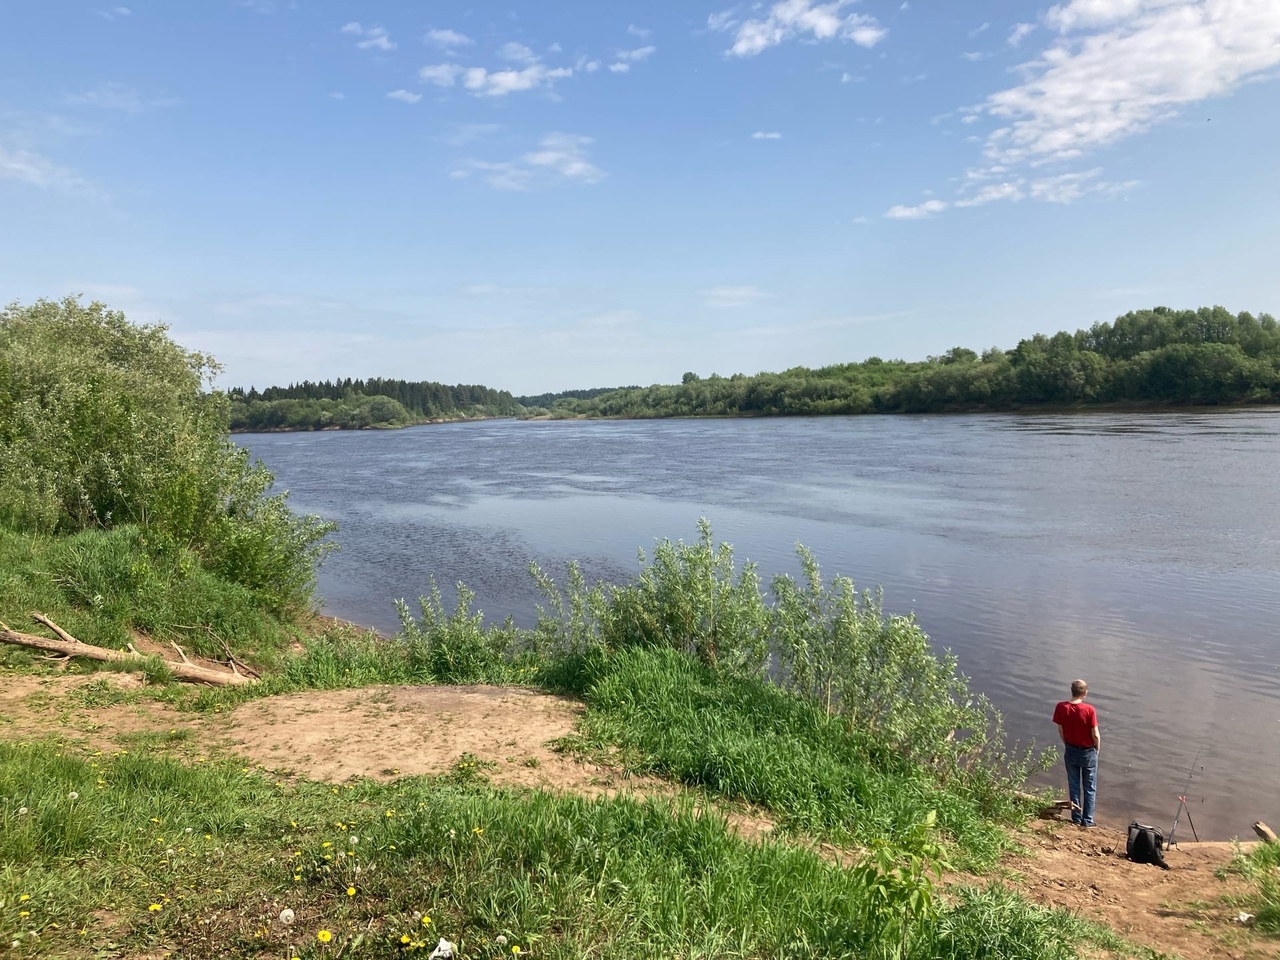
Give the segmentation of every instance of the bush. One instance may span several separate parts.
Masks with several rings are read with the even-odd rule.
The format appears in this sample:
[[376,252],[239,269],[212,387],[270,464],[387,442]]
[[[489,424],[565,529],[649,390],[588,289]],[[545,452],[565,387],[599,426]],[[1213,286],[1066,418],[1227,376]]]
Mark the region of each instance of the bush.
[[293,516],[281,496],[268,496],[272,475],[229,441],[227,397],[209,387],[220,367],[207,355],[187,351],[172,341],[162,325],[132,325],[121,312],[71,297],[24,306],[13,304],[0,313],[0,476],[0,523],[33,533],[66,533],[131,524],[194,549],[215,571],[258,592],[265,604],[278,613],[308,601],[316,562],[324,553],[323,539],[333,527],[315,518]]

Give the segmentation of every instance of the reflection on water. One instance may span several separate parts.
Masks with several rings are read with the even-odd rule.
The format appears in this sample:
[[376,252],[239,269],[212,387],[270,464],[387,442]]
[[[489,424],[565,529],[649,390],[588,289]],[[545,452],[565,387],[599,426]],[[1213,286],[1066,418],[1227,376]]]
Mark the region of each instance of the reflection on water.
[[937,644],[954,649],[972,680],[1004,710],[1012,734],[1049,743],[1057,736],[1048,716],[1073,677],[1086,676],[1104,728],[1099,807],[1106,819],[1170,821],[1191,760],[1201,747],[1205,776],[1193,785],[1193,816],[1202,833],[1222,837],[1247,832],[1253,819],[1280,816],[1280,513],[1272,506],[1272,482],[1280,466],[1280,412],[1040,415],[629,422],[496,422],[431,426],[395,432],[260,435],[242,438],[291,492],[294,506],[339,520],[341,549],[321,572],[328,613],[394,630],[393,598],[419,596],[432,576],[444,587],[464,581],[489,617],[531,622],[537,597],[525,570],[531,560],[551,571],[576,558],[590,576],[621,580],[635,570],[637,550],[662,537],[692,539],[700,516],[766,575],[798,572],[794,543],[813,549],[827,574],[846,573],[863,585],[883,584],[889,610],[914,611]]

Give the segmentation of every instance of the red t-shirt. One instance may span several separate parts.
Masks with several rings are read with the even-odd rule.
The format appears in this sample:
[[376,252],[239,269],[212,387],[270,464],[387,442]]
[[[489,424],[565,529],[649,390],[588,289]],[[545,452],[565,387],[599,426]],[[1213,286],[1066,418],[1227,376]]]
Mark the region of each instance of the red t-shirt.
[[1093,730],[1097,725],[1097,715],[1093,706],[1085,703],[1073,703],[1069,701],[1058,702],[1054,712],[1053,722],[1062,726],[1066,743],[1078,747],[1094,747]]

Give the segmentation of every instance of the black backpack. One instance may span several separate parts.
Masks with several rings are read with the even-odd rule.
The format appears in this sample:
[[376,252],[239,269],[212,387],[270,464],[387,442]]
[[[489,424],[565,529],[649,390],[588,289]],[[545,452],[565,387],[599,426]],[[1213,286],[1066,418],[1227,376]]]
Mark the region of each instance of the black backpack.
[[1144,864],[1154,864],[1164,869],[1169,869],[1162,852],[1164,845],[1164,834],[1159,828],[1134,821],[1129,824],[1126,851],[1128,859],[1133,862]]

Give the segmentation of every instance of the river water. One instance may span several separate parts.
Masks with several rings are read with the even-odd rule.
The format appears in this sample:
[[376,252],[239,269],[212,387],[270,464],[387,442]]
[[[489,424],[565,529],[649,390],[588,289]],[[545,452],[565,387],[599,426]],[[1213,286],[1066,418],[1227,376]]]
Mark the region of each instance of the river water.
[[433,576],[445,588],[463,580],[489,618],[532,622],[537,595],[526,572],[530,560],[559,575],[566,560],[578,559],[592,578],[624,579],[636,571],[636,550],[662,538],[696,540],[699,516],[765,575],[798,572],[794,544],[813,549],[826,575],[847,574],[861,586],[883,585],[887,610],[915,613],[936,644],[956,651],[964,671],[1002,709],[1012,736],[1056,743],[1051,711],[1075,676],[1086,677],[1102,723],[1099,818],[1119,824],[1135,817],[1169,827],[1195,757],[1189,809],[1202,839],[1249,835],[1254,819],[1280,820],[1280,512],[1274,503],[1280,467],[1280,410],[1245,412],[817,418],[594,422],[489,422],[435,425],[390,432],[248,435],[239,440],[274,471],[295,507],[340,521],[340,549],[321,570],[325,612],[388,631],[397,626],[392,600],[420,596]]

